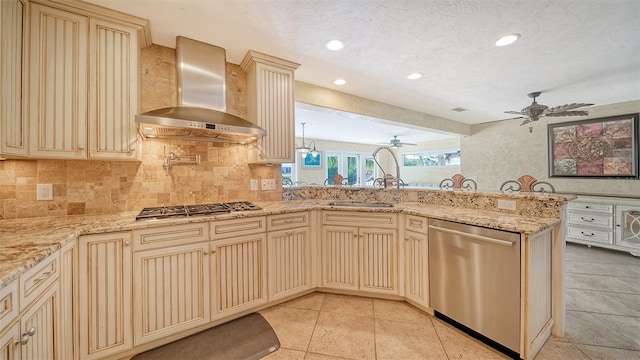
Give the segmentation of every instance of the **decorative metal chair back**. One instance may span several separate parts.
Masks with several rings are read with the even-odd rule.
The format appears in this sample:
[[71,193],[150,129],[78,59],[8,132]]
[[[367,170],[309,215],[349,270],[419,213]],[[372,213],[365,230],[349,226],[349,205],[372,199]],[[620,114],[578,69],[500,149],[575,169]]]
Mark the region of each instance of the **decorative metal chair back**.
[[[373,183],[375,188],[376,187],[395,187],[396,185],[396,178],[391,174],[385,174],[385,176],[384,177],[375,179]],[[403,180],[399,178],[400,186],[405,186],[405,184]]]
[[340,174],[336,174],[333,178],[333,184],[330,184],[330,179],[326,179],[324,183],[325,186],[330,185],[336,186],[338,187],[343,186],[347,186],[349,185],[348,180],[349,179],[345,178]]
[[443,179],[439,185],[440,189],[447,190],[452,190],[457,191],[461,190],[466,191],[477,191],[477,183],[472,179],[467,179],[461,174],[454,174],[451,178]]
[[503,183],[500,188],[500,191],[505,192],[530,192],[551,193],[555,193],[555,189],[553,185],[548,182],[542,181],[538,181],[535,177],[528,175],[524,175],[515,180],[509,180]]

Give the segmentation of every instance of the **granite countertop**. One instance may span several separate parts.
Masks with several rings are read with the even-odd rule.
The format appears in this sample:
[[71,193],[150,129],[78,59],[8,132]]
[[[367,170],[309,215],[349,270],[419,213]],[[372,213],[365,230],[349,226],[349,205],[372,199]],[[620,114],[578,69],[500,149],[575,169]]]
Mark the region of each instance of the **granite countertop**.
[[17,279],[20,274],[26,271],[69,242],[82,235],[147,228],[168,225],[173,225],[258,216],[317,209],[342,210],[372,212],[404,213],[460,222],[468,224],[527,234],[533,234],[555,225],[561,221],[556,218],[536,218],[528,216],[507,214],[503,212],[460,208],[448,206],[428,205],[420,203],[406,202],[390,208],[369,208],[342,206],[338,207],[330,206],[328,200],[293,200],[289,201],[255,202],[262,210],[250,211],[208,216],[190,217],[180,217],[158,220],[149,220],[135,221],[138,212],[124,212],[115,214],[85,215],[8,220],[0,220],[0,289]]

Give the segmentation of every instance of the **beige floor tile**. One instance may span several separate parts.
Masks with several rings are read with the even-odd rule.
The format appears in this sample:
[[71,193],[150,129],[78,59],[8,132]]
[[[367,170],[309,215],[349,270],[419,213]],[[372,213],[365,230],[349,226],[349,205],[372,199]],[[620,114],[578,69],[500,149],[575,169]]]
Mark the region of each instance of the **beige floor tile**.
[[373,299],[364,297],[330,294],[326,294],[322,308],[322,311],[349,315],[373,317]]
[[607,347],[603,347],[584,345],[577,345],[577,347],[587,354],[592,360],[640,360],[640,351],[625,350],[621,349],[616,349]]
[[306,351],[314,329],[319,312],[314,310],[290,308],[282,306],[271,307],[270,309],[262,314],[272,327],[279,339],[282,347],[285,348]]
[[306,352],[302,351],[284,348],[282,347],[275,352],[270,354],[262,359],[269,360],[304,360]]
[[436,331],[441,341],[448,358],[451,360],[455,359],[476,360],[486,360],[509,359],[509,357],[465,334],[440,320],[434,318],[432,321]]
[[341,360],[346,359],[346,358],[327,355],[322,354],[312,353],[311,354],[310,352],[306,354],[305,360]]
[[316,353],[349,358],[350,359],[375,359],[375,350],[374,327],[373,317],[366,317],[322,311],[319,315],[315,329],[309,345],[308,351]]
[[422,311],[403,301],[399,301],[378,299],[373,299],[374,315],[375,319],[383,319],[408,322],[417,323],[425,323],[429,322],[429,315]]
[[640,317],[621,316],[604,314],[593,314],[597,319],[616,332],[618,337],[625,340],[628,346],[620,347],[624,349],[640,351]]
[[573,344],[569,342],[553,341],[549,339],[534,359],[539,360],[590,360],[578,347]]
[[396,321],[381,319],[375,319],[376,360],[391,360],[398,359],[409,360],[413,359],[418,360],[423,360],[432,359],[436,360],[445,359],[446,355],[440,341],[430,320],[419,324],[410,322]]
[[314,310],[320,310],[323,304],[325,297],[326,293],[315,292],[310,294],[288,301],[282,304],[282,306],[296,308]]

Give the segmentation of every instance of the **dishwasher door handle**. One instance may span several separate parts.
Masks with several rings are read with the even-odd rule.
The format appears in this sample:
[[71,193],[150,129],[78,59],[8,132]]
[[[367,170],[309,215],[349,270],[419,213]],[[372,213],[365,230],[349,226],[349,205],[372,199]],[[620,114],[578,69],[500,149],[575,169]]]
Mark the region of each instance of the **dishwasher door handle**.
[[466,233],[461,231],[445,228],[433,225],[429,225],[429,228],[434,230],[452,234],[461,236],[465,237],[484,242],[486,242],[498,245],[510,247],[517,243],[514,241],[504,240],[473,234]]

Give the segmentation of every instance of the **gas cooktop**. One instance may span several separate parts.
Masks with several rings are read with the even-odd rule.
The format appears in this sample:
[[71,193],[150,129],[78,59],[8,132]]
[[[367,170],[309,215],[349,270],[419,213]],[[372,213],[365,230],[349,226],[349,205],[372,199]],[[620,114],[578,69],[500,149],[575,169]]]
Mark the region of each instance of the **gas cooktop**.
[[136,220],[157,219],[161,219],[173,217],[179,217],[205,215],[209,215],[242,211],[260,210],[261,208],[250,202],[246,201],[242,201],[238,202],[219,203],[196,205],[182,205],[144,208],[136,217]]

